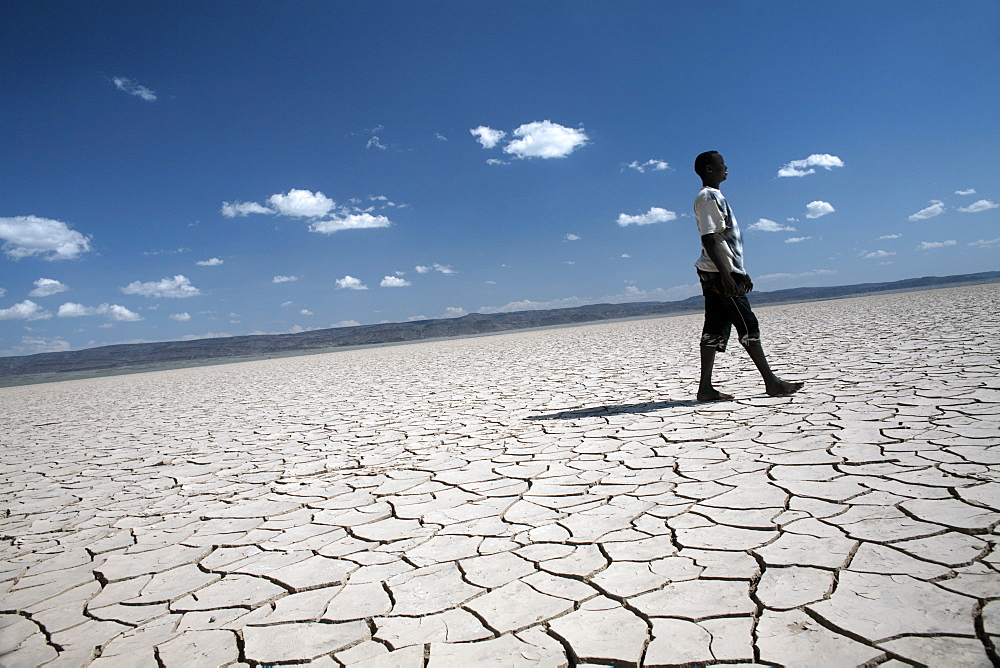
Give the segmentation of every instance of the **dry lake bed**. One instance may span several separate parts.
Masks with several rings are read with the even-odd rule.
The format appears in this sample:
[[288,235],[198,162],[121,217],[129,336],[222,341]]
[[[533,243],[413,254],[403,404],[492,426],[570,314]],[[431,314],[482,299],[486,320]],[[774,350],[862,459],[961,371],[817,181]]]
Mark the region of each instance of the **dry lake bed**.
[[795,397],[767,398],[746,354],[735,344],[717,365],[718,386],[738,398],[726,403],[695,402],[700,315],[650,319],[0,389],[0,666],[225,666],[306,663],[317,666],[658,666],[724,664],[808,666],[990,666],[1000,644],[1000,315],[1000,283],[759,309],[766,347],[779,374],[808,384]]

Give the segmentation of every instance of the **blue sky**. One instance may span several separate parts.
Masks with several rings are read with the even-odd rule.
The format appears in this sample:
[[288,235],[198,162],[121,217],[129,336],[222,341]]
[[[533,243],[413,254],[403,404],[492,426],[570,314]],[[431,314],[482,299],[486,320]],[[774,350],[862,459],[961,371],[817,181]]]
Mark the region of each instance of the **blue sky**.
[[1000,73],[1000,5],[994,1],[680,2],[128,2],[5,2],[0,29],[0,355],[18,355],[119,343],[299,331],[326,327],[605,302],[683,299],[697,292],[693,264],[700,249],[691,210],[700,183],[690,167],[699,151],[719,149],[730,168],[724,188],[744,231],[748,270],[761,290],[1000,270],[1000,133],[996,132]]

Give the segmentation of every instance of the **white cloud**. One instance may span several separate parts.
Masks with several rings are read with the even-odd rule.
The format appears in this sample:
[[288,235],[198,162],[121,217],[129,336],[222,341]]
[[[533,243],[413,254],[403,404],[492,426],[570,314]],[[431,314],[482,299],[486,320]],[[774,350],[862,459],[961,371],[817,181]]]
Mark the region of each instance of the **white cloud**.
[[506,132],[485,126],[479,126],[470,130],[470,132],[483,147],[487,149],[492,149],[506,136]]
[[934,249],[958,245],[956,240],[947,240],[942,242],[921,242],[920,245],[915,249],[920,250]]
[[883,235],[878,238],[880,240],[891,240],[900,238],[904,235],[896,233],[898,234],[893,234]]
[[828,154],[813,154],[804,159],[796,160],[791,161],[779,169],[778,173],[778,177],[800,177],[815,173],[814,167],[820,167],[830,170],[834,167],[843,167],[844,163],[839,157]]
[[657,171],[669,170],[669,165],[666,161],[651,159],[643,163],[639,163],[638,161],[633,161],[626,166],[641,173],[643,173],[648,170]]
[[828,202],[816,200],[808,204],[806,208],[807,210],[806,217],[812,219],[818,218],[831,213],[835,211],[834,207]]
[[879,249],[875,251],[864,253],[863,252],[862,257],[868,259],[883,258],[891,256],[896,254],[895,252],[891,252]]
[[958,211],[966,213],[975,213],[1000,207],[1000,205],[990,200],[981,199],[966,207],[959,207]]
[[7,290],[4,288],[0,287],[0,297],[4,297],[7,293]]
[[422,315],[417,315],[413,316],[409,316],[406,320],[410,322],[430,319],[426,316]]
[[364,290],[368,289],[360,279],[347,275],[345,277],[336,280],[336,287],[339,289]]
[[447,307],[445,313],[444,317],[448,318],[459,317],[467,315],[467,311],[461,307]]
[[570,233],[566,233],[564,237],[565,242],[566,241],[577,241],[581,239],[581,237],[575,234]]
[[275,275],[272,280],[273,283],[278,283],[291,282],[299,280],[299,278],[295,276],[287,276]]
[[70,350],[72,346],[66,341],[59,338],[48,340],[42,338],[25,336],[21,338],[21,346],[15,346],[14,350],[6,351],[0,351],[0,354],[12,354],[16,355],[25,354],[32,354],[50,352],[61,352]]
[[812,236],[804,236],[800,237],[790,237],[784,240],[785,243],[797,243],[808,240],[812,239]]
[[244,217],[250,213],[263,214],[275,214],[274,210],[254,202],[224,202],[221,208],[221,212],[225,217],[232,218],[238,216]]
[[7,218],[0,218],[0,239],[4,240],[3,251],[14,260],[39,254],[48,260],[56,260],[73,259],[90,250],[89,238],[72,229],[64,222],[30,215]]
[[191,320],[191,315],[186,312],[181,312],[183,313],[172,314],[168,316],[171,319],[180,322],[187,322]]
[[123,306],[104,303],[97,307],[87,307],[77,303],[67,302],[58,309],[57,316],[61,318],[68,318],[88,316],[102,316],[111,321],[118,322],[123,322],[140,321],[144,319],[136,313]]
[[57,280],[45,278],[40,278],[34,282],[35,289],[30,292],[28,296],[37,297],[44,297],[68,291],[69,287]]
[[448,275],[457,273],[449,266],[436,263],[430,266],[423,266],[419,265],[414,268],[419,274],[425,274],[431,271],[436,271]]
[[513,131],[513,136],[519,138],[509,142],[503,151],[522,159],[529,158],[541,158],[546,159],[567,157],[578,148],[586,144],[589,139],[583,129],[573,129],[546,120],[524,124]]
[[411,283],[397,276],[385,276],[380,283],[380,287],[406,287],[411,285]]
[[908,220],[911,222],[915,222],[919,220],[928,219],[937,216],[944,212],[945,208],[944,203],[939,200],[931,200],[931,205],[909,216]]
[[165,278],[155,282],[143,282],[135,281],[120,290],[126,294],[134,294],[149,297],[183,298],[197,296],[202,294],[196,287],[191,284],[189,279],[182,275],[177,275],[171,278]]
[[334,328],[347,327],[351,327],[360,326],[361,323],[355,320],[343,320],[336,323],[331,324],[330,327]]
[[315,313],[307,309],[303,309],[299,311],[299,314],[305,316],[311,316]]
[[13,306],[5,309],[0,309],[0,320],[38,320],[52,318],[51,314],[38,304],[30,300],[25,300]]
[[440,133],[435,133],[435,136],[438,140],[443,141],[449,141],[447,137]]
[[376,216],[367,213],[351,214],[339,218],[317,221],[310,225],[310,231],[326,234],[332,234],[338,231],[350,229],[368,229],[389,227],[393,223],[385,216],[380,215]]
[[118,89],[131,95],[139,97],[144,100],[151,102],[157,99],[155,92],[145,87],[126,77],[113,77],[112,81]]
[[968,243],[968,246],[975,247],[982,247],[987,248],[1000,247],[1000,237],[993,239],[989,240],[981,239],[977,241]]
[[223,265],[224,261],[216,257],[209,258],[211,259],[196,262],[196,265],[201,266],[216,266]]
[[976,194],[976,190],[972,188],[965,190],[954,191],[956,195],[965,196]]
[[489,158],[486,162],[491,165],[506,165],[511,163],[500,159],[494,158]]
[[632,256],[626,253],[622,253],[620,257],[624,259],[632,258],[630,257]]
[[313,218],[325,216],[335,207],[335,202],[319,191],[315,193],[308,190],[298,189],[292,189],[286,194],[274,194],[267,200],[274,210],[283,215],[294,217],[308,217]]
[[646,225],[663,222],[668,222],[674,220],[678,217],[676,213],[659,207],[652,207],[647,213],[631,216],[624,213],[620,214],[617,220],[617,224],[622,227],[630,225]]
[[386,150],[387,146],[381,143],[380,139],[377,135],[373,135],[368,141],[366,145],[366,149],[370,149],[375,148],[381,150]]
[[764,218],[760,218],[757,222],[749,226],[748,230],[755,231],[773,232],[786,231],[797,231],[794,227],[781,224],[775,221]]
[[796,274],[786,273],[775,273],[754,277],[754,282],[783,280],[807,278],[835,275],[837,272],[834,270],[818,269],[820,270],[809,271]]

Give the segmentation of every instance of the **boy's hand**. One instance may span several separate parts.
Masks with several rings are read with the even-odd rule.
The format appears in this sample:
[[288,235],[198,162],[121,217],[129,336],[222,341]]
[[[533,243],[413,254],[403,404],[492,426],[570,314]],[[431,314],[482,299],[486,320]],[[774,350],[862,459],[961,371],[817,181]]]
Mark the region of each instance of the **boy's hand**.
[[746,287],[745,288],[745,292],[748,293],[752,291],[753,289],[753,283],[749,275],[746,275],[745,278]]
[[733,297],[740,294],[739,289],[734,279],[731,274],[722,271],[720,274],[724,296],[729,297]]

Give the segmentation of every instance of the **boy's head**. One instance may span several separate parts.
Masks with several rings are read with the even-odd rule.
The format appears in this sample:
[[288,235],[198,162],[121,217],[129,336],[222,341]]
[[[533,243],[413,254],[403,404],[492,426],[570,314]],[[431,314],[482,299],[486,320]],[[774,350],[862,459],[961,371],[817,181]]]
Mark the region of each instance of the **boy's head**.
[[701,153],[697,156],[694,164],[694,170],[699,177],[704,181],[712,180],[721,183],[726,177],[726,168],[723,157],[716,151],[709,151]]

